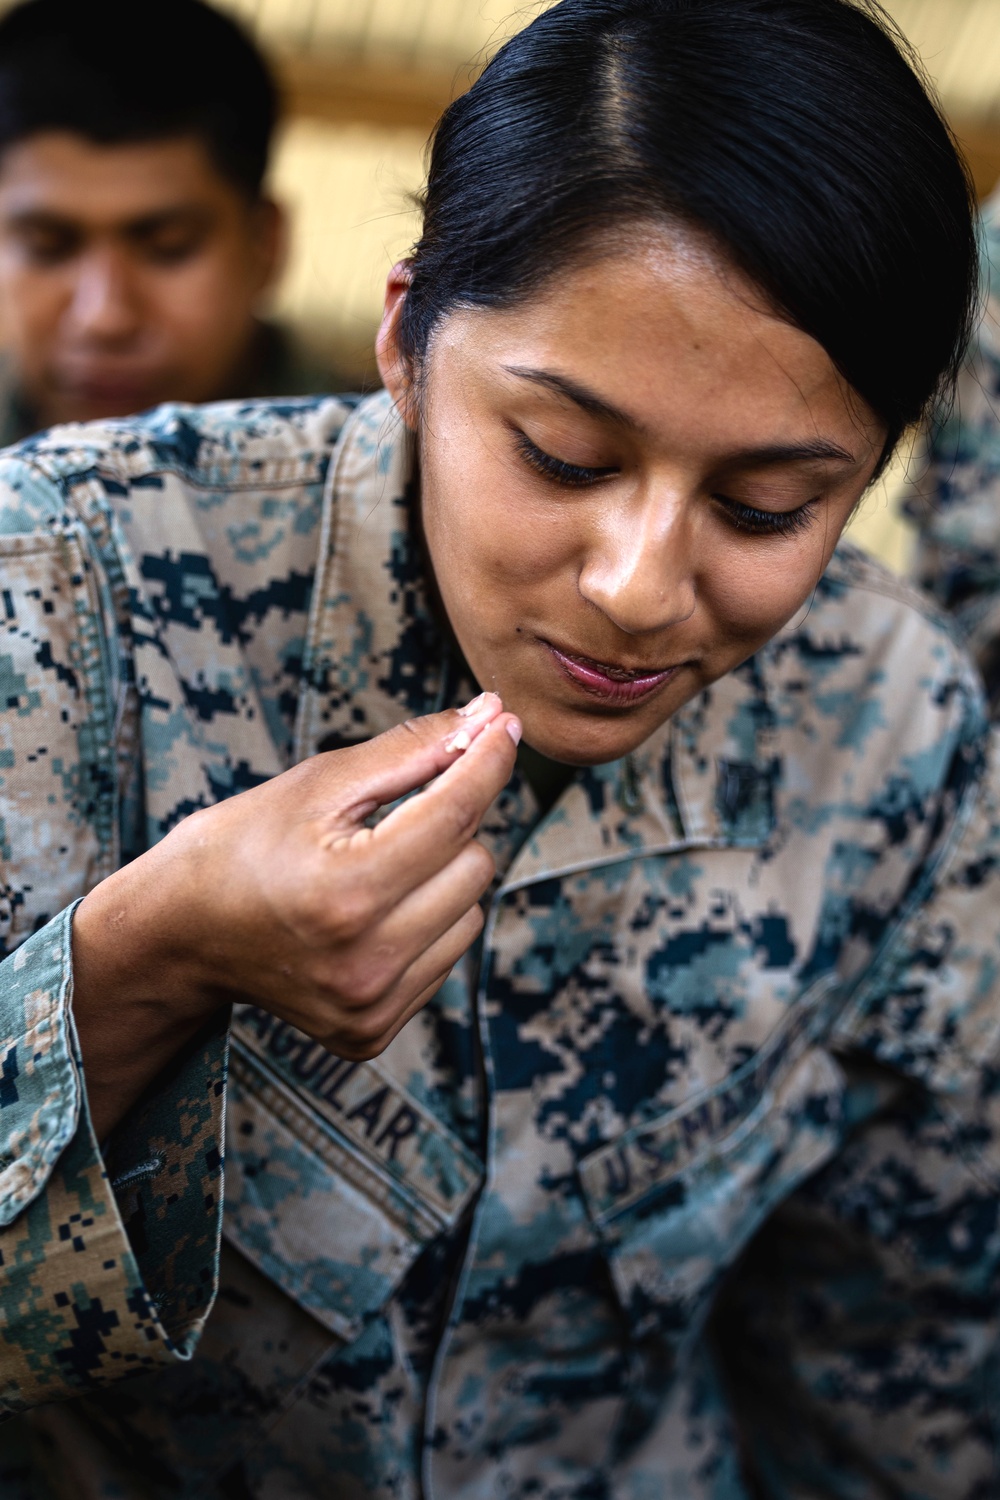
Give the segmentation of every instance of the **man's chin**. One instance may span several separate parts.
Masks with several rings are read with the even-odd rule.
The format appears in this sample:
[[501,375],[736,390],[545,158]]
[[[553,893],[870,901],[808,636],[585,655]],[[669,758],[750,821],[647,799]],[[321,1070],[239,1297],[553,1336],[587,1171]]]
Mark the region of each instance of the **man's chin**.
[[160,382],[139,383],[105,382],[64,384],[46,392],[35,408],[45,425],[67,422],[82,422],[99,421],[132,414],[158,404],[165,399],[163,391],[171,387]]

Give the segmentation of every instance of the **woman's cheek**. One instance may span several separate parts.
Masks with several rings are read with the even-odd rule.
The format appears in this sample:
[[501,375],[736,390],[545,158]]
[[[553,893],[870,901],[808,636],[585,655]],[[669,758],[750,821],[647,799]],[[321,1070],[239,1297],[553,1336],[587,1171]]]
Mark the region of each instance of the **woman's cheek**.
[[463,594],[475,596],[483,587],[509,592],[531,588],[572,569],[576,545],[571,528],[538,513],[538,508],[514,492],[471,500],[472,486],[461,498],[454,496],[451,504],[438,504],[425,518],[425,532],[440,586],[446,591],[445,573]]
[[822,547],[805,538],[786,541],[762,538],[753,540],[757,553],[745,542],[725,552],[705,581],[709,605],[718,625],[742,640],[752,640],[761,644],[785,625],[807,601],[821,577],[826,561]]

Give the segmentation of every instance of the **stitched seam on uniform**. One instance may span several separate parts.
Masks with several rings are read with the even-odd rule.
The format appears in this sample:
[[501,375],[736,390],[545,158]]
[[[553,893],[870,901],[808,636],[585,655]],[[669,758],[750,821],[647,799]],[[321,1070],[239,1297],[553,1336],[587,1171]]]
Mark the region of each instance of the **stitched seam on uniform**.
[[691,831],[694,819],[692,807],[682,769],[683,748],[681,744],[681,729],[676,714],[671,721],[669,741],[668,761],[672,792],[684,830],[686,840],[692,837]]
[[[35,452],[17,455],[18,459],[45,480],[60,486],[94,477],[110,477],[126,486],[138,475],[153,477],[175,475],[195,489],[208,491],[222,487],[235,491],[295,487],[316,482],[322,475],[327,459],[326,452],[307,459],[274,459],[259,462],[252,459],[233,459],[228,470],[223,466],[201,470],[177,461],[167,462],[154,453],[143,438],[141,457],[135,455],[132,463],[124,462],[121,451],[100,446],[69,448],[58,456]],[[139,428],[126,432],[125,437],[137,437]],[[340,437],[355,412],[355,407],[341,430]],[[257,469],[251,476],[247,471],[257,462]]]
[[629,861],[636,861],[680,852],[690,849],[721,849],[745,852],[761,847],[764,841],[759,844],[734,843],[731,839],[716,837],[696,837],[651,845],[639,850],[627,850],[599,855],[587,860],[548,867],[497,888],[496,898],[514,893],[533,884],[554,878],[569,876]]
[[62,541],[62,532],[49,531],[26,534],[18,534],[0,535],[0,556],[21,557],[48,552],[58,551]]
[[306,747],[312,744],[314,718],[319,706],[319,695],[312,681],[318,654],[330,585],[341,565],[340,549],[333,546],[339,510],[338,497],[340,476],[346,462],[349,446],[356,427],[362,422],[364,406],[360,405],[352,410],[340,431],[333,460],[328,466],[322,501],[322,516],[310,611],[303,654],[301,688],[293,740],[293,764],[305,759]]
[[115,735],[116,741],[124,711],[127,683],[121,672],[121,658],[132,650],[128,579],[124,559],[129,556],[128,543],[121,530],[119,519],[105,493],[95,494],[93,486],[87,481],[78,485],[72,485],[67,496],[80,523],[88,546],[95,559],[104,582],[109,610],[105,609],[102,595],[102,616],[114,632],[114,643],[118,648],[117,655],[111,652],[112,635],[105,631],[111,663],[111,679],[119,688],[115,717]]
[[88,601],[87,625],[92,648],[96,650],[100,663],[99,672],[91,662],[84,669],[85,690],[88,707],[92,712],[96,699],[99,705],[95,714],[99,727],[96,754],[102,764],[108,768],[107,791],[100,799],[100,811],[92,820],[100,841],[101,879],[110,874],[118,865],[119,828],[116,726],[118,715],[110,695],[113,675],[110,659],[111,648],[104,631],[104,615],[95,568],[104,568],[89,532],[85,530],[82,537],[74,527],[72,539],[79,549],[85,565],[82,571],[82,586]]
[[[126,421],[113,430],[101,429],[102,443],[66,443],[57,449],[39,448],[37,438],[16,453],[16,461],[62,491],[67,483],[108,476],[128,486],[136,475],[149,476],[175,475],[199,490],[212,490],[222,485],[233,490],[256,490],[262,486],[278,489],[316,482],[323,474],[332,447],[337,445],[351,417],[358,409],[331,395],[317,401],[306,399],[301,410],[310,418],[335,413],[341,419],[335,424],[325,422],[323,432],[312,434],[314,453],[307,459],[283,456],[266,460],[245,456],[228,459],[226,464],[198,469],[178,459],[167,464],[153,449],[153,438],[163,435],[150,430],[148,420],[135,419],[131,425]],[[226,446],[212,430],[202,433],[204,443],[224,452]],[[286,436],[301,451],[303,436],[289,421]],[[254,403],[234,403],[245,410]],[[258,403],[268,412],[269,402]]]
[[475,1261],[481,1217],[494,1190],[496,1177],[496,1083],[491,1049],[489,1043],[489,1020],[486,1014],[488,959],[494,948],[494,933],[499,917],[498,907],[494,903],[490,908],[483,936],[483,961],[476,989],[473,1008],[483,1069],[486,1122],[485,1156],[483,1176],[473,1208],[468,1238],[461,1264],[451,1286],[449,1303],[427,1381],[421,1436],[420,1474],[425,1500],[435,1500],[435,1489],[432,1483],[432,1467],[435,1450],[434,1434],[437,1423],[437,1395],[452,1341],[460,1321]]
[[402,1182],[388,1176],[373,1163],[362,1158],[358,1150],[333,1138],[333,1126],[326,1127],[303,1106],[289,1088],[253,1055],[248,1056],[238,1045],[234,1049],[230,1067],[233,1079],[245,1087],[252,1098],[294,1134],[299,1144],[319,1158],[332,1171],[343,1174],[357,1190],[377,1203],[380,1209],[401,1228],[408,1231],[407,1218],[392,1200],[396,1196],[410,1208],[422,1235],[429,1237],[448,1227],[451,1221],[433,1205],[419,1197]]

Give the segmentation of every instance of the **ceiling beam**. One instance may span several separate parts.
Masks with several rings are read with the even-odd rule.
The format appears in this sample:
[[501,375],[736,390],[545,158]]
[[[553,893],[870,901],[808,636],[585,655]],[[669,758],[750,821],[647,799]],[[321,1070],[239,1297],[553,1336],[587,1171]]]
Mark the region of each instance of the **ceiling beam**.
[[279,55],[275,61],[288,112],[293,116],[313,118],[338,123],[358,122],[389,128],[416,128],[428,134],[449,102],[471,85],[472,75],[467,68],[406,67],[361,61]]

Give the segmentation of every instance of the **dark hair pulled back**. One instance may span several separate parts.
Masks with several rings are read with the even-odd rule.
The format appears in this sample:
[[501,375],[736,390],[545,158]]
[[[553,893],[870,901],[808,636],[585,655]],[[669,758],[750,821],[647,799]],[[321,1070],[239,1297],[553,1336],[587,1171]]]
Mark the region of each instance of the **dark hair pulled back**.
[[603,231],[632,222],[672,219],[704,230],[783,313],[822,345],[850,384],[888,424],[887,451],[953,379],[966,343],[976,298],[977,252],[971,186],[951,135],[891,24],[873,0],[562,0],[504,45],[476,82],[442,117],[433,140],[424,214],[401,331],[404,354],[419,365],[437,321],[456,306],[497,308],[531,295],[553,271],[591,251]]

